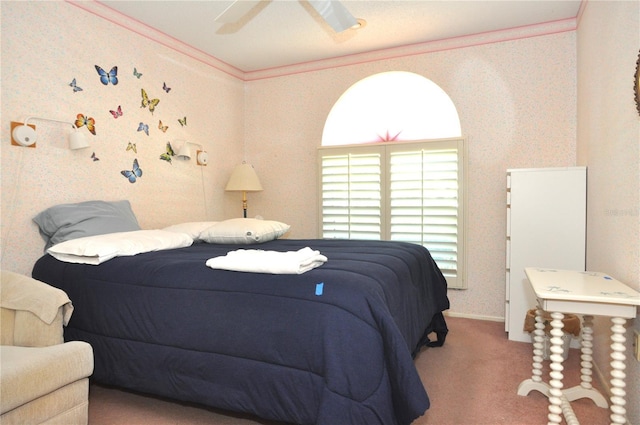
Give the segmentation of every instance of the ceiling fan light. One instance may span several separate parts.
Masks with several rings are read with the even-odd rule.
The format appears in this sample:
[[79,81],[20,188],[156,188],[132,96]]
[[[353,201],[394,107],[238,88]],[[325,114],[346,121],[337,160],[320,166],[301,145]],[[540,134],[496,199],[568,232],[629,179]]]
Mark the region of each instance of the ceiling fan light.
[[367,24],[366,20],[365,20],[361,18],[356,18],[356,24],[355,24],[349,28],[355,30],[361,29],[365,27]]
[[355,18],[340,1],[328,0],[308,0],[309,3],[324,20],[337,33],[347,30],[357,23]]

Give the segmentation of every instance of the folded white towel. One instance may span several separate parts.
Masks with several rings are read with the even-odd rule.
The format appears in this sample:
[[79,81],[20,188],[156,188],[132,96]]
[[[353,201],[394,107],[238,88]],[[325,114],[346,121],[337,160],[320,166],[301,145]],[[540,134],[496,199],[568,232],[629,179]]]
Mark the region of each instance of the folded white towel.
[[320,266],[327,261],[327,257],[319,253],[319,251],[306,247],[296,251],[289,251],[283,252],[259,250],[253,249],[249,250],[241,249],[229,252],[224,256],[215,257],[207,260],[206,265],[214,269],[261,273],[280,274],[301,274]]

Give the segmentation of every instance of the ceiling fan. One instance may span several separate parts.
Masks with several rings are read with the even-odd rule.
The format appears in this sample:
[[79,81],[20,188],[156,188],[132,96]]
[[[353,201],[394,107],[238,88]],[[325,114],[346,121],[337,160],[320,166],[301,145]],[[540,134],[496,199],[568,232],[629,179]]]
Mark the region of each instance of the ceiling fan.
[[[338,33],[357,25],[357,20],[338,0],[306,0],[329,25]],[[220,23],[235,23],[246,14],[255,6],[263,0],[235,0],[222,12],[214,20]]]

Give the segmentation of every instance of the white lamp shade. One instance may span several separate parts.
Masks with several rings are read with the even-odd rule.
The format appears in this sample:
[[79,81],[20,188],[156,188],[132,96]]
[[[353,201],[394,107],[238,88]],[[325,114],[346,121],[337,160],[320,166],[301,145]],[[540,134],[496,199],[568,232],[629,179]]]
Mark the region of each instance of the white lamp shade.
[[84,134],[76,130],[71,133],[69,137],[69,148],[73,150],[86,148],[90,146]]
[[262,191],[263,189],[258,177],[254,169],[250,164],[243,163],[237,166],[236,166],[231,175],[225,189],[227,191],[242,191],[246,192],[257,191]]
[[186,141],[180,148],[177,154],[177,158],[184,160],[190,160],[191,156],[191,150],[188,143]]

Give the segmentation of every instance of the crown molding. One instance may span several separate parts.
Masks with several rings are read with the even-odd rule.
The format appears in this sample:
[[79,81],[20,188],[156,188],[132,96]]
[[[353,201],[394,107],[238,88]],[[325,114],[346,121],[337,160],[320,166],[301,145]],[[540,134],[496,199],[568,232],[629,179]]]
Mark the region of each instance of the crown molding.
[[513,28],[408,45],[327,59],[306,62],[285,66],[253,71],[243,71],[185,43],[180,41],[137,20],[127,16],[97,1],[66,1],[70,4],[95,15],[211,67],[219,71],[246,82],[342,67],[436,52],[511,41],[577,30],[577,17],[550,22]]
[[76,1],[66,0],[68,4],[72,5],[97,16],[155,42],[180,53],[238,79],[244,80],[245,72],[216,58],[209,54],[193,47],[161,31],[155,29],[133,18],[127,16],[103,4],[96,1]]

